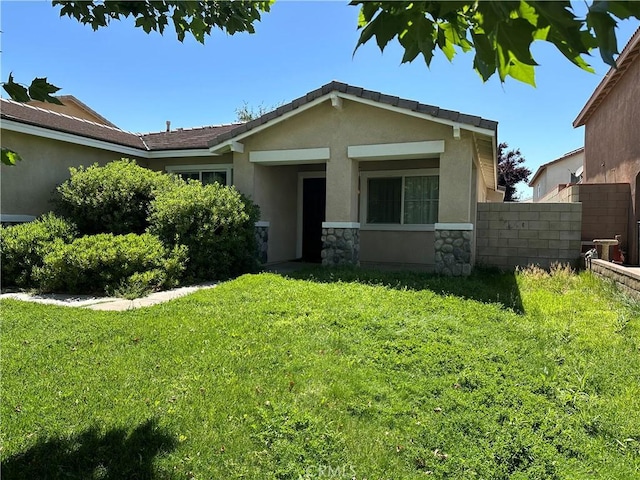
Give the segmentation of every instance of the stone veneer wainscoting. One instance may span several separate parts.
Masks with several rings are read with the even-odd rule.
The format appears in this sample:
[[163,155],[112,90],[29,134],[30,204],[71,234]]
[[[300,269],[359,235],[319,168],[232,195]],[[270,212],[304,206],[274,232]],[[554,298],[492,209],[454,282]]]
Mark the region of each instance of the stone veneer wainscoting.
[[435,272],[447,276],[467,276],[471,274],[472,266],[473,224],[457,224],[437,223],[435,226],[435,240],[434,244],[435,252]]
[[340,222],[323,222],[322,227],[322,250],[321,254],[323,266],[352,265],[359,266],[360,237],[359,233],[360,227],[360,223]]
[[268,260],[268,249],[269,229],[270,223],[265,221],[259,221],[255,223],[255,231],[257,246],[257,257],[258,261],[262,264],[266,264]]

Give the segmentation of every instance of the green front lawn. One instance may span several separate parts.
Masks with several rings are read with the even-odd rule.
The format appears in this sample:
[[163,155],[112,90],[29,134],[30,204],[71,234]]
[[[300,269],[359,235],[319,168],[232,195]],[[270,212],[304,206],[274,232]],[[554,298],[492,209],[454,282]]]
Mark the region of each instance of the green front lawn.
[[397,479],[428,478],[474,479],[635,478],[640,477],[640,307],[623,299],[588,273],[573,275],[559,269],[552,277],[537,271],[514,275],[483,272],[468,279],[446,280],[415,274],[315,270],[287,278],[272,274],[248,275],[169,303],[150,308],[118,313],[44,306],[13,301],[2,301],[1,459],[3,480],[14,478],[300,479],[317,478]]

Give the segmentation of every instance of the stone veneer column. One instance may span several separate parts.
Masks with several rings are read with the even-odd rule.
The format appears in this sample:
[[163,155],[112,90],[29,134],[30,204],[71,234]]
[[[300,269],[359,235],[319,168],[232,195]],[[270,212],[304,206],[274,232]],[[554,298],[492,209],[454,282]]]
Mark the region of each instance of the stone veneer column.
[[255,231],[257,247],[257,258],[260,263],[263,264],[267,263],[268,259],[268,247],[269,229],[270,223],[265,221],[259,221],[255,223]]
[[359,234],[360,224],[353,222],[323,222],[322,227],[322,250],[321,254],[323,266],[352,265],[359,266]]
[[435,272],[447,276],[467,276],[471,274],[472,266],[473,224],[467,223],[435,223]]

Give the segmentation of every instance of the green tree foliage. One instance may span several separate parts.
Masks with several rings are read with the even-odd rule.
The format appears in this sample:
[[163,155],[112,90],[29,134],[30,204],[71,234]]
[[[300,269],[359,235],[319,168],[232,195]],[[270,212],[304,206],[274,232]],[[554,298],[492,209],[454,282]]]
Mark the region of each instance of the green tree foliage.
[[60,100],[52,95],[61,89],[48,83],[47,78],[35,78],[28,87],[19,83],[15,82],[12,73],[10,73],[7,82],[3,82],[3,88],[10,96],[14,100],[18,102],[28,102],[33,100],[47,102],[62,105]]
[[166,26],[172,22],[178,39],[181,43],[189,32],[198,42],[204,43],[206,35],[210,35],[213,28],[217,28],[230,35],[241,32],[255,33],[254,22],[260,21],[262,13],[270,11],[271,1],[136,1],[77,1],[55,0],[51,4],[61,7],[59,15],[74,18],[82,24],[89,25],[95,30],[108,26],[110,21],[131,17],[135,19],[135,26],[141,28],[147,33],[154,31],[163,34]]
[[204,186],[199,181],[191,181],[186,185],[159,193],[151,203],[150,224],[149,231],[157,236],[168,246],[187,245],[189,258],[185,274],[193,279],[222,279],[253,270],[257,265],[256,252],[255,223],[259,218],[258,208],[232,187],[222,186],[216,183]]
[[[260,21],[262,13],[269,12],[272,1],[106,1],[74,1],[54,0],[51,5],[60,7],[60,16],[67,16],[75,19],[82,24],[89,25],[95,30],[107,26],[111,21],[131,17],[135,19],[135,26],[141,28],[147,33],[154,31],[163,34],[169,23],[173,24],[177,38],[181,43],[189,33],[200,43],[204,43],[206,35],[210,35],[213,29],[217,28],[230,35],[240,32],[255,33],[254,23]],[[2,83],[3,88],[14,101],[27,102],[33,100],[62,104],[53,94],[60,89],[43,78],[35,78],[29,86],[16,82],[10,73],[8,80]],[[13,165],[21,159],[18,153],[6,148],[2,148],[0,160],[4,165]]]
[[53,242],[57,240],[63,243],[71,242],[75,238],[77,231],[75,225],[50,213],[48,213],[32,222],[8,227],[0,227],[0,258],[3,286],[15,286],[25,288],[36,286],[33,276],[34,268],[42,267],[42,258],[50,249]]
[[138,166],[133,160],[122,159],[107,164],[102,167],[97,164],[87,167],[70,168],[71,177],[57,188],[58,197],[56,201],[58,213],[76,223],[82,234],[111,233],[119,234],[136,233],[143,233],[147,227],[147,218],[150,203],[158,192],[172,187],[184,182],[178,178]]
[[593,71],[583,57],[597,48],[604,62],[615,67],[614,55],[618,53],[615,29],[618,19],[640,18],[640,1],[592,1],[584,18],[578,17],[570,1],[550,1],[524,0],[520,1],[431,1],[427,2],[393,1],[372,2],[366,1],[352,1],[351,5],[360,6],[359,28],[361,32],[356,49],[374,38],[381,51],[395,38],[404,49],[403,63],[413,61],[421,54],[428,67],[438,49],[451,61],[459,48],[464,52],[475,50],[474,68],[485,82],[497,71],[502,83],[508,76],[535,86],[534,69],[537,64],[530,51],[533,41],[545,41],[551,43],[570,61],[584,70]]
[[524,166],[525,160],[519,149],[508,149],[508,143],[500,143],[498,147],[498,185],[505,187],[505,196],[504,201],[518,201],[519,198],[516,192],[516,185],[521,182],[527,182],[531,174],[531,170]]
[[[485,82],[497,71],[502,83],[507,76],[534,85],[534,67],[538,66],[530,51],[533,41],[548,41],[570,61],[584,70],[593,71],[584,57],[596,48],[607,65],[615,66],[614,55],[619,53],[615,29],[619,20],[633,18],[640,19],[640,2],[632,0],[595,0],[586,3],[588,9],[584,18],[579,16],[570,1],[519,0],[503,1],[386,1],[376,2],[355,0],[350,5],[360,8],[358,27],[362,31],[355,49],[374,38],[381,51],[395,38],[405,50],[402,62],[412,62],[421,54],[428,67],[438,49],[451,61],[458,50],[465,52],[475,50],[474,68]],[[149,33],[153,31],[163,34],[169,23],[173,24],[178,40],[182,42],[188,33],[201,44],[215,27],[231,35],[240,32],[255,33],[254,23],[261,20],[261,14],[269,12],[272,1],[236,1],[232,2],[184,1],[75,1],[55,0],[51,3],[60,9],[60,15],[71,17],[95,30],[108,26],[111,21],[131,17],[135,19],[135,26]],[[30,98],[56,102],[52,95],[59,88],[47,83],[46,78],[35,79],[29,88],[15,83],[11,75],[3,86],[13,100],[26,101]],[[2,161],[10,161],[3,153]]]
[[0,157],[2,164],[9,165],[9,166],[14,165],[18,162],[22,160],[21,156],[16,152],[8,148],[2,147]]

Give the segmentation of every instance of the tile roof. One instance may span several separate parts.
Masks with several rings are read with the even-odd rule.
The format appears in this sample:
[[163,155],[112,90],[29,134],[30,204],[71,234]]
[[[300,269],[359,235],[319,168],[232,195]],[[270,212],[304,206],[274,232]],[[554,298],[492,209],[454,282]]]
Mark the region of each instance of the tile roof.
[[166,132],[156,132],[139,134],[149,150],[155,151],[160,150],[187,149],[204,149],[208,148],[208,143],[216,137],[229,131],[241,125],[237,123],[228,125],[208,126],[185,129],[177,129]]
[[629,67],[640,55],[640,28],[638,28],[624,48],[616,60],[617,68],[611,68],[596,88],[587,102],[573,123],[574,128],[584,125],[625,73]]
[[222,143],[251,130],[326,95],[335,92],[352,95],[365,100],[369,100],[420,113],[424,113],[433,117],[489,130],[497,131],[498,122],[484,119],[480,117],[449,110],[426,104],[389,95],[335,81],[331,82],[296,99],[291,102],[246,123],[240,125],[218,136],[209,143],[211,147]]
[[120,145],[146,150],[144,143],[138,135],[113,127],[41,108],[26,104],[0,98],[1,102],[0,114],[1,118],[44,128],[104,141]]
[[1,118],[48,129],[72,134],[147,151],[194,149],[208,149],[208,143],[217,136],[239,126],[236,124],[185,129],[177,129],[167,132],[160,132],[140,134],[125,131],[113,126],[106,125],[88,120],[49,110],[42,107],[1,99],[0,114]]
[[140,134],[125,131],[113,126],[98,123],[42,108],[1,98],[0,112],[1,118],[18,122],[135,148],[145,151],[204,149],[221,143],[251,130],[328,94],[337,92],[411,111],[425,114],[448,121],[469,125],[483,129],[497,131],[497,122],[470,115],[388,95],[339,82],[333,81],[249,122],[224,125],[172,130],[167,132],[155,132]]

